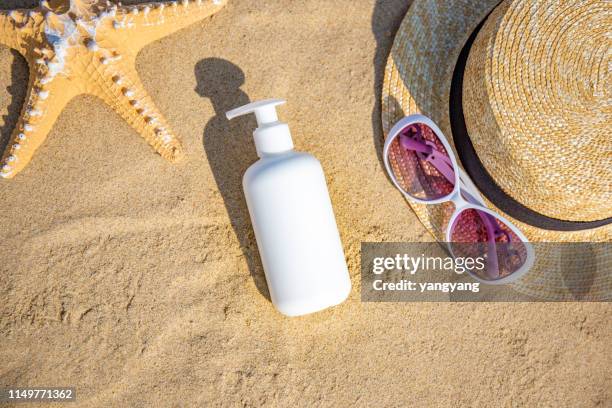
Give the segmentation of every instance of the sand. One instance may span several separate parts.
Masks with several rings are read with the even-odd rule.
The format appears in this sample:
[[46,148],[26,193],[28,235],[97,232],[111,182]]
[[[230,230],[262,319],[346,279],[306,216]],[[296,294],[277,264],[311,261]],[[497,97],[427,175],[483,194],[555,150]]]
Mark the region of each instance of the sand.
[[[401,1],[232,1],[217,15],[147,47],[137,59],[143,82],[186,146],[187,160],[177,166],[165,162],[106,105],[90,97],[79,97],[69,105],[27,169],[11,181],[1,181],[0,246],[0,386],[76,386],[79,407],[222,406],[504,406],[604,407],[612,404],[610,304],[451,304],[361,303],[359,294],[360,242],[365,241],[415,241],[431,239],[381,169],[380,89],[385,61],[397,27],[408,5]],[[222,113],[244,102],[272,97],[289,100],[279,113],[291,126],[297,148],[315,154],[324,165],[354,287],[345,304],[310,316],[288,319],[277,313],[270,302],[240,186],[241,175],[256,157],[251,137],[255,119],[241,118],[227,123]],[[3,147],[15,122],[25,93],[27,76],[26,63],[7,48],[0,47],[0,127]],[[33,5],[34,1],[0,1],[0,7]]]

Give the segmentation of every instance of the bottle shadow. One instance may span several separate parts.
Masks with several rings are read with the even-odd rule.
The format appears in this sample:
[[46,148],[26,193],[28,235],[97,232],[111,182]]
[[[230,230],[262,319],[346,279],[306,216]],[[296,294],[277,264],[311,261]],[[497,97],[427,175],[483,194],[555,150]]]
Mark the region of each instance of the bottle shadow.
[[213,105],[215,116],[209,120],[205,127],[203,135],[203,147],[230,219],[231,225],[238,239],[241,250],[246,260],[249,271],[259,292],[270,301],[270,298],[251,223],[242,188],[242,176],[250,165],[258,159],[251,133],[258,126],[252,115],[236,118],[230,122],[225,115],[227,111],[250,102],[248,95],[239,88],[245,82],[245,76],[241,68],[226,60],[218,58],[204,58],[195,65],[195,74],[197,82],[196,91],[202,97],[209,98]]

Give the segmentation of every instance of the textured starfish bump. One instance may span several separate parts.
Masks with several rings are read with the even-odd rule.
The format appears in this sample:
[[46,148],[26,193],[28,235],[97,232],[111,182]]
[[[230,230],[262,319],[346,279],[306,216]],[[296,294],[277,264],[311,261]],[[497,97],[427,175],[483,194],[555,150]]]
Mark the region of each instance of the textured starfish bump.
[[70,100],[80,94],[90,94],[99,97],[120,115],[164,158],[174,161],[182,156],[182,146],[144,88],[135,69],[135,62],[138,52],[148,44],[209,16],[221,9],[227,0],[188,0],[127,6],[99,0],[47,0],[40,3],[39,7],[29,10],[0,11],[0,43],[15,49],[25,57],[29,65],[30,75],[26,100],[16,127],[0,163],[0,177],[11,178],[28,164],[37,148],[43,143],[59,115]]

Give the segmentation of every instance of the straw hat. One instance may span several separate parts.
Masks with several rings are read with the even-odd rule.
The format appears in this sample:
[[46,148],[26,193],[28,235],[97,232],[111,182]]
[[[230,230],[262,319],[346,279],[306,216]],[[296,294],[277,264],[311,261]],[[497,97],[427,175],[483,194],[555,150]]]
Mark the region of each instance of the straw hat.
[[[489,206],[514,222],[532,242],[600,242],[589,251],[569,246],[542,245],[532,271],[514,285],[517,290],[535,297],[554,300],[612,298],[612,141],[610,133],[612,129],[612,36],[612,1],[598,0],[414,0],[397,33],[386,67],[382,95],[382,123],[385,136],[397,120],[409,114],[421,113],[433,119],[452,142],[460,163],[486,198]],[[442,242],[444,226],[440,225],[436,207],[409,202],[415,213],[436,238]],[[578,260],[582,273],[569,277],[559,272],[559,264],[568,259]]]

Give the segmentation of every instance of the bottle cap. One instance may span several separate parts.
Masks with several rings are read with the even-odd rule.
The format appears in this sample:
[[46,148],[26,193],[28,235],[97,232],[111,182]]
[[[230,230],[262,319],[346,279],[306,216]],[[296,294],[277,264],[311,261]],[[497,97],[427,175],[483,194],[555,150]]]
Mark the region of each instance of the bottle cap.
[[292,150],[294,146],[292,140],[288,125],[279,121],[276,110],[276,106],[285,103],[285,100],[277,99],[268,99],[251,103],[234,109],[226,113],[227,118],[231,120],[236,117],[250,113],[254,113],[257,120],[258,126],[253,133],[258,156],[261,157],[267,154],[279,153]]

